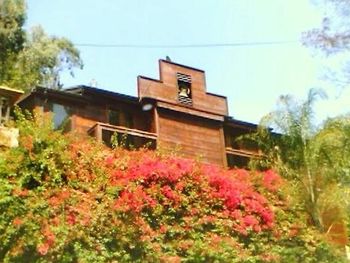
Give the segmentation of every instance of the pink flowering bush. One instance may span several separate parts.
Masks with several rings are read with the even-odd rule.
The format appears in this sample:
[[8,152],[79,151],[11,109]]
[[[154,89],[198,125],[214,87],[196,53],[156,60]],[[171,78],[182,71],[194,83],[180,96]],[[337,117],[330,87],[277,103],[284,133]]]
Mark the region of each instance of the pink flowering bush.
[[332,248],[313,230],[307,228],[302,214],[289,200],[283,191],[287,184],[274,171],[254,172],[239,169],[229,170],[183,158],[146,150],[128,151],[121,149],[111,150],[88,139],[73,135],[63,135],[47,126],[47,121],[28,120],[22,116],[18,124],[21,130],[20,148],[0,150],[0,262],[9,262],[190,262],[340,262]]
[[[135,216],[142,216],[151,225],[155,231],[167,224],[171,224],[185,226],[186,234],[195,227],[206,228],[216,228],[216,218],[223,220],[228,224],[227,231],[240,235],[246,236],[252,232],[269,231],[274,225],[274,214],[268,202],[262,195],[255,191],[253,185],[246,181],[238,180],[235,171],[227,171],[214,166],[197,164],[192,160],[169,157],[160,157],[148,152],[134,152],[129,154],[131,157],[128,163],[123,163],[122,168],[115,166],[111,173],[111,185],[119,186],[121,190],[114,204],[114,210],[127,212]],[[105,159],[111,166],[111,155]],[[140,153],[145,156],[139,158]],[[116,157],[115,162],[119,162]],[[141,162],[138,160],[146,160]]]

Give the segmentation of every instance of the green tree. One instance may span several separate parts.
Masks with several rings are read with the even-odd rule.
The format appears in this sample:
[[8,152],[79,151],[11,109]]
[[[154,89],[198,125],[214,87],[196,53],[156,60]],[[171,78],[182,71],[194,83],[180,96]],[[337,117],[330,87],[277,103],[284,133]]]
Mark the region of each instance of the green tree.
[[23,30],[23,26],[26,18],[25,13],[25,6],[24,1],[18,1],[0,0],[0,82],[10,78],[8,69],[13,67],[13,63],[15,58],[18,54],[23,48],[25,41],[25,31]]
[[59,79],[59,75],[62,71],[67,70],[73,75],[73,69],[77,67],[81,68],[83,64],[80,58],[79,52],[69,40],[65,38],[54,37],[46,35],[44,31],[41,27],[36,27],[26,32],[23,27],[26,17],[26,8],[24,0],[0,0],[0,84],[25,90],[40,84],[52,88],[60,88],[61,84]]
[[314,136],[315,146],[316,146],[314,150],[318,153],[318,158],[320,162],[317,166],[323,166],[325,173],[331,179],[344,186],[348,186],[350,182],[350,159],[349,155],[350,149],[350,116],[346,115],[330,119],[325,122],[321,130]]
[[[293,182],[297,189],[297,193],[304,208],[309,214],[313,224],[323,231],[327,231],[329,224],[324,225],[323,216],[330,209],[335,209],[340,211],[344,211],[341,200],[344,200],[343,190],[341,186],[349,182],[350,178],[349,170],[350,159],[348,155],[349,147],[349,118],[330,120],[321,128],[314,126],[312,105],[318,96],[324,97],[324,93],[311,89],[305,102],[299,103],[290,96],[282,96],[276,111],[269,114],[262,121],[262,127],[273,127],[280,134],[274,134],[270,133],[264,128],[260,130],[255,138],[259,144],[265,146],[262,148],[265,152],[266,159],[255,161],[261,166],[271,166],[277,168],[282,175]],[[333,220],[343,220],[344,212],[339,212],[338,217]],[[331,203],[336,204],[336,207],[329,207]]]

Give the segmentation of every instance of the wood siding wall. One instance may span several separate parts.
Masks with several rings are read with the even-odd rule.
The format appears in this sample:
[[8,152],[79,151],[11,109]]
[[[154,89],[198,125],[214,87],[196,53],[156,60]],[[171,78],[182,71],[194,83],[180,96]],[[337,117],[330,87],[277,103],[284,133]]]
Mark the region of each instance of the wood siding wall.
[[[224,166],[228,164],[228,157],[236,156],[247,158],[257,152],[256,147],[248,147],[238,144],[234,140],[237,136],[251,132],[250,126],[243,123],[235,125],[232,121],[227,121],[228,110],[226,97],[209,93],[207,91],[204,71],[174,63],[170,61],[160,60],[159,65],[160,76],[158,80],[138,76],[138,98],[84,86],[72,89],[66,92],[47,90],[39,90],[30,96],[24,103],[27,107],[40,106],[45,110],[48,103],[57,103],[69,107],[71,115],[70,124],[71,129],[82,133],[86,133],[99,122],[101,127],[108,123],[117,126],[145,132],[154,133],[158,146],[173,149],[179,148],[180,153],[186,157],[193,158],[200,157],[202,161]],[[154,108],[148,111],[142,111],[142,104],[150,102]],[[184,89],[181,80],[186,80],[186,94],[181,93]],[[110,123],[109,118],[109,110],[113,110],[112,120],[118,120]],[[230,158],[230,165],[236,165]]]
[[114,100],[108,101],[100,101],[96,98],[94,104],[90,103],[75,103],[70,99],[55,98],[55,96],[45,97],[34,96],[20,104],[21,106],[31,110],[35,108],[42,107],[43,110],[48,111],[48,105],[51,103],[55,103],[70,107],[71,113],[71,128],[78,132],[85,133],[98,122],[104,123],[108,123],[108,113],[109,109],[112,109],[124,111],[131,115],[133,120],[133,124],[131,128],[149,132],[155,132],[155,125],[152,111],[146,112],[141,111],[140,106]]
[[167,149],[174,149],[179,148],[181,154],[182,154],[186,157],[192,158],[201,157],[201,160],[205,162],[221,165],[225,165],[226,162],[224,154],[224,140],[222,130],[222,126],[220,122],[214,121],[161,109],[159,109],[158,114],[159,126],[158,145]]
[[108,123],[106,109],[105,107],[90,106],[86,106],[84,107],[75,109],[75,113],[72,117],[72,122],[76,131],[85,133],[86,132],[98,122],[101,122]]
[[227,101],[226,97],[208,93],[206,91],[205,74],[203,71],[194,69],[168,62],[160,60],[160,81],[142,77],[138,77],[138,94],[140,98],[146,97],[174,104],[178,103],[177,73],[181,73],[190,76],[192,81],[191,86],[191,91],[193,104],[191,108],[201,111],[209,112],[217,115],[224,116],[228,115]]
[[90,105],[83,108],[76,109],[75,113],[74,118],[75,129],[79,131],[85,132],[93,126],[97,122],[109,123],[108,116],[108,109],[114,109],[124,111],[132,116],[132,127],[128,127],[131,128],[149,132],[155,132],[155,125],[153,119],[152,112],[143,112],[139,109],[135,109],[130,105],[126,105],[122,104],[114,104],[114,107],[108,106],[94,106]]

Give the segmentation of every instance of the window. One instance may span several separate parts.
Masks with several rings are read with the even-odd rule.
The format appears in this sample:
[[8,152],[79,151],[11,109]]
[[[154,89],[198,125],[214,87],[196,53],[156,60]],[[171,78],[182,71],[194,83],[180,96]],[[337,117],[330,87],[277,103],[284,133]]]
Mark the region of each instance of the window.
[[117,126],[120,126],[121,125],[120,120],[120,115],[121,115],[119,110],[109,110],[109,114],[108,118],[109,124]]
[[133,128],[133,118],[131,114],[127,112],[124,112],[124,123],[125,127],[132,128]]
[[191,76],[180,73],[177,73],[177,77],[178,93],[178,101],[183,104],[190,105],[192,105],[192,99],[191,80]]
[[129,128],[133,128],[133,118],[131,114],[129,112],[120,110],[118,109],[110,109],[108,113],[108,120],[109,124],[117,126],[123,126]]
[[71,109],[67,106],[61,104],[55,103],[50,103],[48,106],[48,110],[52,112],[53,114],[53,120],[54,128],[57,129],[65,129],[69,121],[71,114]]
[[228,167],[233,168],[233,167],[238,168],[247,168],[249,163],[250,159],[249,157],[237,155],[227,154],[227,157]]

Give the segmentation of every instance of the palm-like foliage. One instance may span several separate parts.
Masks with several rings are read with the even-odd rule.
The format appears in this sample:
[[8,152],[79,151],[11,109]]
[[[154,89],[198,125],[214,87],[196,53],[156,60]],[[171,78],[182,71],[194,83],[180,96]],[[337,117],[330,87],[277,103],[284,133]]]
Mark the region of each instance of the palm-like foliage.
[[[312,107],[317,97],[325,97],[325,94],[318,90],[310,90],[307,98],[304,102],[299,103],[290,96],[281,96],[277,110],[264,117],[262,121],[262,126],[255,137],[260,147],[265,153],[264,165],[273,166],[286,178],[293,181],[297,187],[299,197],[304,207],[309,214],[313,224],[321,230],[325,231],[329,230],[330,224],[328,219],[324,223],[324,215],[330,210],[337,210],[337,216],[333,219],[338,221],[343,219],[343,203],[344,197],[341,185],[342,186],[350,181],[350,157],[348,154],[350,151],[350,118],[344,117],[327,121],[322,128],[317,128],[314,124]],[[265,127],[272,127],[278,134],[269,133]]]

